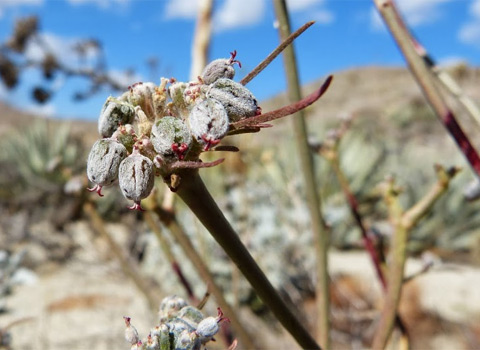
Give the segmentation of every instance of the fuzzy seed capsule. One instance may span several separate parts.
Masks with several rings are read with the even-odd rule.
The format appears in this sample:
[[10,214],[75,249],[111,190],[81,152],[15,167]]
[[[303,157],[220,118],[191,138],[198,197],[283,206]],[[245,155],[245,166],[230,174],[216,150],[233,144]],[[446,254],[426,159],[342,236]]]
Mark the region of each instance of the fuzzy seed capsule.
[[229,322],[229,319],[225,317],[221,309],[217,307],[218,313],[217,317],[208,317],[203,320],[199,323],[197,328],[195,332],[198,336],[202,344],[204,344],[212,339],[215,334],[219,331],[219,324],[224,321]]
[[119,168],[119,184],[123,194],[126,198],[134,201],[134,204],[129,208],[132,209],[141,210],[140,201],[149,195],[154,185],[154,171],[153,162],[148,158],[139,153],[138,149],[134,148],[133,153],[122,161]]
[[204,69],[202,73],[202,79],[203,83],[208,85],[213,83],[221,78],[233,79],[235,75],[235,70],[233,66],[236,62],[241,67],[240,61],[235,60],[236,52],[237,51],[233,51],[229,59],[224,58],[215,60],[208,64]]
[[218,80],[210,86],[210,88],[206,94],[207,98],[212,98],[218,100],[226,109],[230,122],[235,122],[239,120],[251,117],[259,114],[260,109],[254,96],[246,87],[232,80],[223,78]]
[[229,119],[226,110],[222,104],[215,99],[210,98],[195,105],[189,115],[189,121],[191,132],[198,142],[204,145],[204,150],[208,150],[213,146],[219,143],[221,139],[225,136],[229,129]]
[[127,150],[122,144],[112,139],[103,139],[96,141],[92,148],[88,157],[87,166],[87,175],[90,181],[96,184],[96,186],[89,190],[95,191],[102,197],[101,188],[112,184],[118,177],[120,163],[127,157]]
[[214,317],[207,317],[199,323],[196,332],[200,338],[201,342],[204,343],[208,342],[219,330],[218,319]]
[[156,120],[152,128],[151,137],[151,141],[155,150],[159,153],[162,159],[169,161],[183,160],[191,146],[192,138],[187,126],[181,119],[175,117],[167,116],[160,119]]
[[108,97],[101,111],[98,123],[98,131],[102,137],[111,137],[120,125],[131,124],[134,118],[134,111],[133,106],[126,102],[116,99],[112,97]]

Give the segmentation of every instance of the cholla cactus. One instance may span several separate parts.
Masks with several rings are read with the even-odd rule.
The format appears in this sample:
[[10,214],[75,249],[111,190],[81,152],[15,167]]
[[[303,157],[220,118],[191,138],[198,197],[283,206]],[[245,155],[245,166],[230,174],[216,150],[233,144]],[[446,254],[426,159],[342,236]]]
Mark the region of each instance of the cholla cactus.
[[[230,121],[255,115],[258,110],[254,97],[245,87],[232,81],[235,72],[233,67],[235,63],[241,64],[235,59],[235,50],[229,59],[218,59],[209,64],[198,81],[188,82],[178,82],[173,79],[162,78],[159,86],[149,82],[133,84],[127,91],[117,98],[109,97],[105,103],[100,114],[98,130],[103,139],[95,143],[89,156],[87,172],[89,180],[96,185],[90,191],[96,191],[100,196],[102,187],[110,185],[118,179],[123,195],[134,202],[130,209],[141,209],[140,201],[150,194],[154,181],[153,174],[161,175],[167,182],[179,169],[212,166],[219,162],[202,163],[199,158],[200,154],[211,149],[220,142],[230,129]],[[177,185],[168,184],[172,190]],[[229,118],[230,113],[233,119]]]
[[131,345],[131,350],[198,350],[209,341],[218,333],[220,324],[229,319],[223,316],[223,313],[219,307],[217,317],[204,317],[201,311],[194,307],[187,305],[184,299],[177,296],[169,296],[162,300],[159,311],[160,323],[152,329],[146,339],[140,340],[136,329],[130,322],[130,317],[124,317],[126,327],[125,334],[125,338]]

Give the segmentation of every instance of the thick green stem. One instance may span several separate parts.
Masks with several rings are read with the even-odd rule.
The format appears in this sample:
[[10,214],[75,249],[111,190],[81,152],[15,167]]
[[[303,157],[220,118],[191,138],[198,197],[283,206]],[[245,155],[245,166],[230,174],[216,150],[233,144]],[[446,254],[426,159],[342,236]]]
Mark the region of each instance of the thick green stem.
[[278,320],[295,339],[303,349],[320,349],[320,347],[306,329],[303,324],[289,308],[279,295],[241,241],[221,211],[205,186],[202,180],[196,171],[192,171],[183,173],[180,187],[177,193],[212,235],[230,258],[234,262],[262,300],[271,310]]
[[[294,126],[295,137],[300,159],[301,171],[303,178],[312,227],[313,237],[316,250],[317,261],[316,264],[316,280],[317,338],[322,346],[328,349],[330,345],[329,328],[330,330],[328,271],[327,261],[328,241],[326,225],[321,214],[321,208],[314,168],[313,159],[308,142],[307,128],[305,120],[305,113],[301,109],[296,117],[292,119]],[[297,101],[301,99],[301,92],[295,54],[292,44],[284,50],[283,56],[288,85],[288,95],[291,102]],[[291,33],[287,7],[285,0],[274,0],[276,16],[279,23],[279,28],[281,39],[285,40]]]

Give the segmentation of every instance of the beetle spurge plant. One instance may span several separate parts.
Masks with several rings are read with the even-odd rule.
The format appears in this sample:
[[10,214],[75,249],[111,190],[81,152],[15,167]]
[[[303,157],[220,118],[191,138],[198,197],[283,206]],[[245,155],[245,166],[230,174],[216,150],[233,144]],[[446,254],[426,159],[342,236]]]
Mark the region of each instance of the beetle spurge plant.
[[213,338],[219,330],[219,326],[224,322],[228,322],[228,318],[224,317],[222,310],[218,307],[218,316],[205,317],[200,310],[187,304],[185,300],[175,295],[164,298],[160,304],[159,313],[159,324],[152,329],[147,337],[142,342],[136,329],[131,323],[131,317],[124,317],[126,327],[125,332],[125,338],[131,345],[131,349],[140,350],[194,350],[199,349]]
[[281,298],[223,215],[198,175],[198,169],[218,165],[223,159],[210,162],[201,162],[200,155],[204,152],[219,150],[239,150],[234,147],[218,145],[225,136],[242,133],[257,132],[261,129],[272,126],[266,122],[293,114],[317,101],[329,87],[333,77],[328,77],[322,86],[311,94],[297,102],[263,114],[253,94],[244,86],[273,60],[278,54],[314,22],[309,22],[300,28],[287,39],[239,83],[234,82],[235,64],[241,65],[236,58],[236,51],[232,52],[229,58],[215,60],[206,66],[201,76],[190,82],[179,82],[174,79],[161,78],[158,86],[153,83],[136,83],[117,98],[109,97],[100,114],[98,129],[103,138],[95,143],[88,158],[87,170],[88,178],[95,184],[90,190],[102,195],[101,188],[114,184],[117,179],[124,196],[134,202],[130,209],[143,210],[140,203],[152,191],[155,175],[160,176],[170,189],[176,192],[208,230],[240,270],[263,301],[303,348],[316,349],[320,347],[306,329],[304,325]]
[[322,88],[313,94],[297,103],[263,115],[253,94],[243,85],[231,79],[235,76],[234,64],[241,64],[236,58],[236,51],[232,51],[230,58],[218,59],[210,63],[196,81],[186,82],[179,82],[174,79],[161,78],[158,86],[150,82],[140,82],[133,85],[118,98],[108,97],[101,111],[98,124],[98,131],[103,138],[94,143],[88,158],[87,171],[88,178],[94,185],[90,190],[102,195],[101,191],[103,187],[109,186],[118,181],[122,194],[134,202],[130,209],[143,210],[139,202],[150,194],[154,183],[154,175],[161,176],[173,192],[181,185],[181,174],[183,170],[214,166],[222,162],[222,159],[207,163],[201,161],[199,157],[202,152],[226,149],[218,146],[221,140],[230,133],[255,132],[261,128],[271,126],[265,122],[294,113],[317,100],[326,89],[332,78],[329,78]]

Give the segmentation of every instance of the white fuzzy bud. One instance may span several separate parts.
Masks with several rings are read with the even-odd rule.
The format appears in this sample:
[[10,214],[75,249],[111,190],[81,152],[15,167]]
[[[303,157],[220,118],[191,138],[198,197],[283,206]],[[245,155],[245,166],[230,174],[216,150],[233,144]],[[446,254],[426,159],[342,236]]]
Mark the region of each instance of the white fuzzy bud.
[[198,142],[204,145],[204,150],[208,150],[213,145],[217,144],[225,136],[229,129],[229,119],[225,108],[220,102],[214,99],[207,99],[195,105],[195,106],[191,111],[189,115],[189,123],[191,132]]
[[244,86],[232,80],[223,78],[218,80],[210,86],[210,88],[206,94],[207,98],[212,98],[218,100],[224,107],[227,112],[230,122],[233,122],[254,116],[259,113],[259,108],[256,100],[253,94]]

